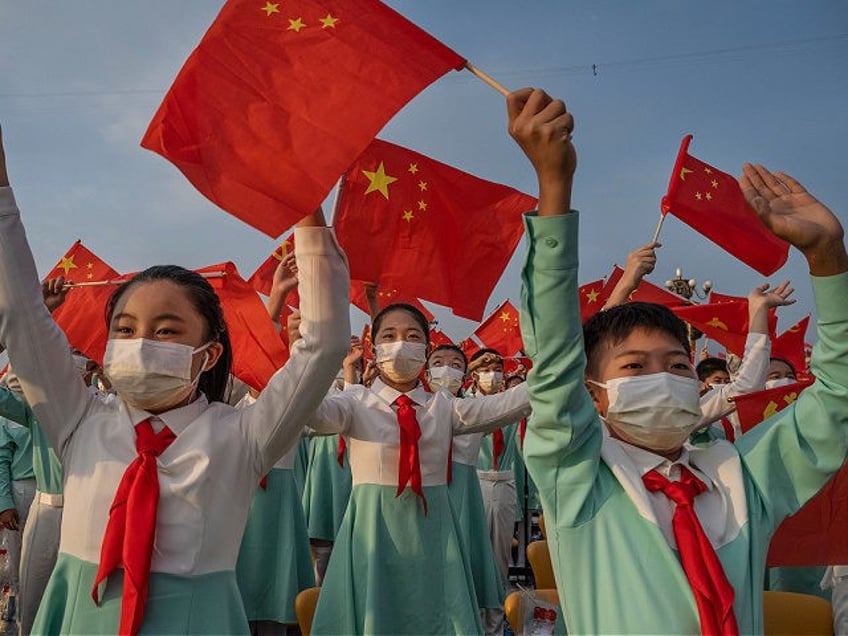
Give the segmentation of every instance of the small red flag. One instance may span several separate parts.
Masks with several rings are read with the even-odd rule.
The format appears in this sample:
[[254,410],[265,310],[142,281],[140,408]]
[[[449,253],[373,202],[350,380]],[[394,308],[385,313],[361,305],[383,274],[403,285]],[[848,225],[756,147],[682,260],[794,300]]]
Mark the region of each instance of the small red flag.
[[746,201],[737,180],[733,176],[723,172],[689,155],[687,150],[693,135],[687,135],[683,139],[669,184],[668,192],[662,199],[661,209],[663,214],[672,214],[737,258],[767,277],[779,269],[787,261],[789,245],[769,231]]
[[201,193],[223,209],[274,238],[319,206],[339,177],[393,115],[424,88],[450,70],[464,67],[464,59],[396,12],[377,0],[307,0],[259,3],[252,0],[228,0],[183,67],[152,120],[141,144],[172,162]]
[[680,318],[703,333],[707,337],[720,343],[730,352],[741,357],[744,351],[748,328],[748,307],[747,300],[739,302],[715,303],[673,307],[672,311]]
[[[294,251],[294,236],[291,232],[281,243],[279,247],[266,259],[248,279],[248,283],[257,291],[265,296],[269,296],[272,288],[274,275],[277,268],[284,258]],[[298,306],[299,302],[293,305]]]
[[580,286],[578,290],[580,301],[580,308],[581,322],[585,322],[589,318],[596,313],[601,310],[609,297],[612,287],[606,287],[604,278],[599,280]]
[[519,314],[515,307],[508,300],[503,303],[475,330],[474,335],[488,348],[494,349],[505,356],[511,356],[523,350],[523,341],[521,335],[519,323]]
[[[71,345],[96,362],[101,365],[108,335],[108,330],[105,320],[105,311],[108,300],[115,289],[114,285],[75,287],[69,289],[64,303],[53,314],[53,318],[65,333]],[[54,268],[47,274],[46,279],[65,276],[66,282],[83,283],[118,279],[120,274],[77,240]]]
[[446,345],[452,345],[454,344],[452,340],[440,330],[434,328],[430,330],[430,346],[431,350],[439,346]]
[[784,409],[794,402],[800,393],[813,382],[806,381],[736,396],[734,402],[742,431],[744,433],[768,418]]
[[801,373],[805,371],[807,366],[806,356],[805,336],[811,316],[808,315],[772,341],[771,356],[785,359],[791,363],[797,373]]
[[470,359],[475,353],[481,349],[481,347],[469,337],[457,344],[465,354],[467,359],[471,360]]
[[363,328],[361,339],[361,343],[363,347],[363,362],[374,361],[373,343],[370,324],[365,324]]
[[280,335],[275,328],[262,301],[255,291],[246,281],[242,279],[233,263],[226,262],[196,270],[199,274],[223,272],[223,276],[207,278],[220,299],[233,351],[233,374],[251,387],[261,391],[275,372],[284,365],[288,358],[288,352]]
[[378,282],[382,289],[400,289],[411,296],[452,308],[454,314],[475,320],[482,319],[488,299],[520,240],[523,230],[521,214],[535,207],[536,200],[509,187],[483,180],[397,145],[375,140],[350,168],[341,191],[334,223],[339,241],[347,253],[353,278]]
[[[672,293],[649,282],[643,279],[636,290],[630,296],[628,301],[635,302],[645,302],[659,304],[668,307],[674,307],[691,304],[691,301],[679,295]],[[624,270],[616,265],[607,280],[602,295],[605,298],[604,303],[609,298],[612,292],[624,273]]]

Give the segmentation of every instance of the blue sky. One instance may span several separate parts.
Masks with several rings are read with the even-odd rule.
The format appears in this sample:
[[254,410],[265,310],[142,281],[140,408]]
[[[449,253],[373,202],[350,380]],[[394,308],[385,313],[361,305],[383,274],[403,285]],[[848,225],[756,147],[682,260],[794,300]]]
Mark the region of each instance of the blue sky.
[[[848,4],[842,1],[677,2],[444,0],[393,0],[389,4],[510,88],[536,85],[565,100],[577,121],[575,141],[580,159],[573,202],[581,212],[581,281],[597,280],[651,236],[681,137],[693,133],[692,155],[735,175],[748,160],[793,174],[848,223],[844,147],[848,138]],[[0,0],[0,115],[11,175],[39,268],[45,273],[77,237],[119,271],[137,270],[154,263],[175,262],[192,268],[232,259],[247,277],[275,246],[274,241],[218,210],[197,193],[174,167],[137,144],[173,78],[220,8],[220,0],[149,0],[135,3],[93,0],[59,3],[28,3]],[[504,99],[467,73],[451,73],[418,96],[388,124],[380,136],[475,174],[535,194],[535,179],[529,164],[507,134]],[[660,285],[682,266],[686,278],[710,279],[722,293],[743,295],[762,278],[672,217],[665,224],[657,271],[648,279]],[[781,331],[813,309],[804,259],[796,252],[773,280],[789,278],[798,285],[797,305],[781,310]],[[506,298],[518,301],[522,243],[489,302],[490,311]],[[434,306],[441,327],[456,340],[466,336],[475,325]],[[353,309],[355,329],[365,317]]]

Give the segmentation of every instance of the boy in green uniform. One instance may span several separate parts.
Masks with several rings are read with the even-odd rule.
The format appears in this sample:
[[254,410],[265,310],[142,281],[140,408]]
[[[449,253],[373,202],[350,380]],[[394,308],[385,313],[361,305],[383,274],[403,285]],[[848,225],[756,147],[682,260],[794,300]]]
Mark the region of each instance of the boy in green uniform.
[[848,262],[841,225],[833,214],[791,177],[746,164],[740,184],[748,201],[770,230],[800,250],[809,263],[818,314],[818,340],[811,365],[817,380],[793,405],[761,424],[732,445],[722,440],[700,449],[685,442],[700,418],[698,381],[690,361],[685,328],[670,312],[658,306],[636,302],[601,313],[586,325],[585,351],[577,295],[577,213],[570,211],[571,186],[577,158],[570,139],[574,121],[563,103],[538,90],[522,89],[507,97],[510,133],[526,153],[539,176],[539,212],[527,216],[528,253],[523,273],[522,327],[525,346],[535,363],[528,379],[533,414],[525,440],[525,461],[540,491],[561,604],[570,633],[762,633],[762,583],[769,540],[779,523],[813,496],[843,464],[848,446]]

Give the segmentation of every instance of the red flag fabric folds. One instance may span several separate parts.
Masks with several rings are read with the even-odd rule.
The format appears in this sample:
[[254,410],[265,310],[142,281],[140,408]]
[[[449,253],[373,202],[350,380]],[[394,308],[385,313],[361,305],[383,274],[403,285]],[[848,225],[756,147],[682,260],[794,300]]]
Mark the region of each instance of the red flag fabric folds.
[[339,177],[393,115],[424,88],[450,70],[462,68],[464,59],[378,0],[305,0],[259,4],[251,0],[228,0],[182,68],[152,120],[141,144],[172,162],[203,195],[228,212],[274,238],[319,206]]
[[[294,251],[294,236],[291,232],[281,243],[279,247],[266,259],[248,279],[248,283],[257,291],[265,296],[269,296],[272,288],[274,274],[281,261]],[[292,302],[293,306],[298,306],[300,302]]]
[[[108,335],[108,330],[105,321],[105,310],[109,298],[115,289],[114,285],[76,287],[69,289],[64,303],[53,314],[53,318],[65,333],[71,345],[96,362],[101,365]],[[83,283],[118,279],[120,274],[77,240],[45,278],[65,277],[66,282]]]
[[[691,304],[691,301],[681,296],[670,292],[643,279],[636,290],[630,296],[628,301],[635,302],[646,302],[664,305],[667,307],[673,307]],[[610,296],[625,271],[616,265],[606,282],[602,295],[606,301]]]
[[687,151],[693,135],[687,135],[683,139],[669,184],[668,192],[662,199],[661,209],[664,215],[669,212],[737,258],[767,277],[772,274],[786,263],[789,245],[769,231],[746,201],[737,180],[733,176],[723,172],[689,155]]
[[496,349],[502,356],[512,356],[523,349],[523,342],[520,331],[518,311],[508,299],[503,303],[475,330],[474,335],[488,348]]
[[798,374],[805,372],[807,367],[806,354],[805,336],[810,319],[809,315],[800,321],[775,338],[772,342],[771,356],[785,359],[791,363]]
[[412,296],[452,308],[454,314],[475,320],[482,320],[487,301],[518,243],[523,231],[521,213],[535,208],[536,200],[509,187],[480,179],[405,148],[376,139],[349,169],[341,192],[334,222],[339,242],[348,254],[352,278],[377,282],[382,289],[399,289]]
[[747,300],[739,302],[715,303],[674,307],[672,311],[683,320],[702,332],[707,337],[720,343],[730,352],[740,357],[743,355],[748,328],[748,307]]

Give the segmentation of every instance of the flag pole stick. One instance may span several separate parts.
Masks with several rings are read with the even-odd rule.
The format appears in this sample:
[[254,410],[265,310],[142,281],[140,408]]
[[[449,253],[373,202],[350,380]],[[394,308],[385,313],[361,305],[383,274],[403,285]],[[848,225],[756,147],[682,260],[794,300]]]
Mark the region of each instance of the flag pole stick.
[[661,216],[656,228],[653,236],[652,243],[656,243],[658,240],[664,221],[666,215],[661,212]]
[[473,65],[469,62],[466,61],[465,68],[473,74],[505,97],[509,95],[510,91],[490,76]]
[[[104,280],[78,283],[70,282],[64,283],[63,288],[66,289],[81,287],[94,287],[110,285],[120,285],[132,279],[113,279],[109,280]],[[205,279],[223,278],[227,275],[225,271],[221,271],[217,272],[209,272],[199,274]]]

